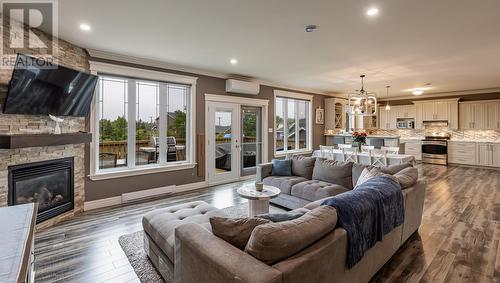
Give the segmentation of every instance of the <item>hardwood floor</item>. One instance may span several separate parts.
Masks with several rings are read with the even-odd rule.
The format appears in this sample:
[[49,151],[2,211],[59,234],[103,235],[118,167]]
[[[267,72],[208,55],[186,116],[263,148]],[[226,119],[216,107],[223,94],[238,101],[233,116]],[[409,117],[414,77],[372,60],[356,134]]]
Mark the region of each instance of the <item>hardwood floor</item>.
[[[426,165],[417,165],[422,179],[428,182],[422,226],[372,280],[376,282],[496,282],[500,280],[500,171],[494,170],[450,166]],[[236,195],[236,188],[243,183],[238,183],[209,188],[164,199],[103,210],[87,212],[69,221],[36,233],[35,245],[36,265],[36,282],[139,282],[118,242],[118,238],[122,235],[141,230],[141,218],[143,214],[154,209],[195,200],[203,200],[219,208],[227,207],[247,202]]]

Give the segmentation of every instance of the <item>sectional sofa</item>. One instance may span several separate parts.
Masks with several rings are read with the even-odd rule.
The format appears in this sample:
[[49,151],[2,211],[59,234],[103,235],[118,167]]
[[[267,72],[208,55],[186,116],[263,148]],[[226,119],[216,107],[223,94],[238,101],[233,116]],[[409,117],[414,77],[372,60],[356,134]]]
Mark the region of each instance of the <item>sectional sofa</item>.
[[[425,196],[425,186],[423,182],[411,180],[406,172],[416,172],[410,165],[387,166],[380,169],[395,176],[399,174],[403,189],[405,222],[385,235],[383,240],[367,251],[359,262],[349,270],[346,265],[348,242],[346,231],[335,225],[337,218],[335,210],[320,205],[324,199],[309,200],[313,198],[327,197],[351,189],[365,166],[349,163],[329,162],[319,159],[313,161],[311,180],[297,175],[278,178],[270,175],[273,165],[265,164],[259,165],[259,176],[265,183],[279,185],[284,197],[276,202],[292,208],[303,203],[308,204],[294,209],[305,214],[301,217],[290,221],[260,225],[255,228],[246,247],[253,243],[250,249],[241,250],[213,234],[209,221],[210,216],[224,216],[223,212],[203,202],[195,202],[153,211],[143,218],[145,249],[153,263],[167,282],[359,282],[368,282],[383,265],[396,253],[399,248],[420,226]],[[328,182],[312,178],[333,177],[318,171],[314,174],[316,164],[320,166],[315,170],[331,170],[337,166],[345,167],[343,173],[335,173],[340,179],[330,178]],[[295,174],[311,173],[297,169],[305,166],[296,167]],[[307,160],[295,160],[296,165]],[[302,193],[305,189],[315,192]]]
[[[276,176],[272,175],[272,163],[266,163],[258,165],[257,170],[257,181],[261,181],[265,184],[280,188],[281,194],[276,198],[271,199],[271,202],[280,206],[292,209],[300,208],[311,202],[321,199],[329,197],[352,190],[356,185],[358,179],[364,169],[371,166],[349,162],[341,162],[329,160],[321,158],[297,156],[293,156],[292,161],[291,176]],[[407,177],[411,177],[410,179],[415,180],[419,176],[407,176],[410,174],[419,174],[416,170],[408,170],[412,165],[408,163],[402,164],[379,167],[386,174],[394,175],[402,180],[404,179],[406,187],[412,185],[412,181],[406,181]]]

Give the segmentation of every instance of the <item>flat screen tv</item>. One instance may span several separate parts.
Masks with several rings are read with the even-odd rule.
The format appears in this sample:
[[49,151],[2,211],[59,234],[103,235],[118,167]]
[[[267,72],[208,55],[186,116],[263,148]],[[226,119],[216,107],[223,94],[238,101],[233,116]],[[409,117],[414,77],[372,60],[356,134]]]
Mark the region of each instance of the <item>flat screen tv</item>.
[[4,109],[4,114],[18,114],[41,115],[51,114],[55,116],[75,116],[84,117],[89,115],[90,107],[98,78],[97,76],[53,64],[49,68],[47,62],[26,55],[18,54],[12,77],[10,82]]

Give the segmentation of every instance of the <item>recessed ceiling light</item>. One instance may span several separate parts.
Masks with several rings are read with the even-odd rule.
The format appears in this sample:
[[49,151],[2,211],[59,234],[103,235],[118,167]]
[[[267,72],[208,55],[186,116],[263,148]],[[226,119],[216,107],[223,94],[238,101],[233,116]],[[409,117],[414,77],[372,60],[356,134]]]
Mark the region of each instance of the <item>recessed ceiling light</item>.
[[374,16],[378,14],[379,12],[378,8],[371,8],[366,11],[366,15],[370,16]]
[[235,58],[231,59],[230,58],[230,63],[234,65],[238,63],[237,59],[233,59]]
[[414,95],[418,95],[417,96],[422,94],[425,92],[421,89],[416,89],[412,91],[413,96]]
[[309,32],[313,32],[319,27],[316,25],[308,25],[307,27],[306,25],[305,31],[309,33]]
[[91,29],[90,25],[82,23],[81,25],[80,23],[80,29],[84,31],[90,31]]

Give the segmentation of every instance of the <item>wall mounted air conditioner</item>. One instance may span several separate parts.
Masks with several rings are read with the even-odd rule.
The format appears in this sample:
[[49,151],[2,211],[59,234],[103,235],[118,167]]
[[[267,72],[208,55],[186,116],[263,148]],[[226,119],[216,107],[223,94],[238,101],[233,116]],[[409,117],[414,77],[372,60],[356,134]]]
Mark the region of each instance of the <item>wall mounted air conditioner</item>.
[[259,93],[260,89],[260,84],[252,82],[248,82],[239,80],[231,79],[227,79],[226,82],[226,92],[257,95]]

